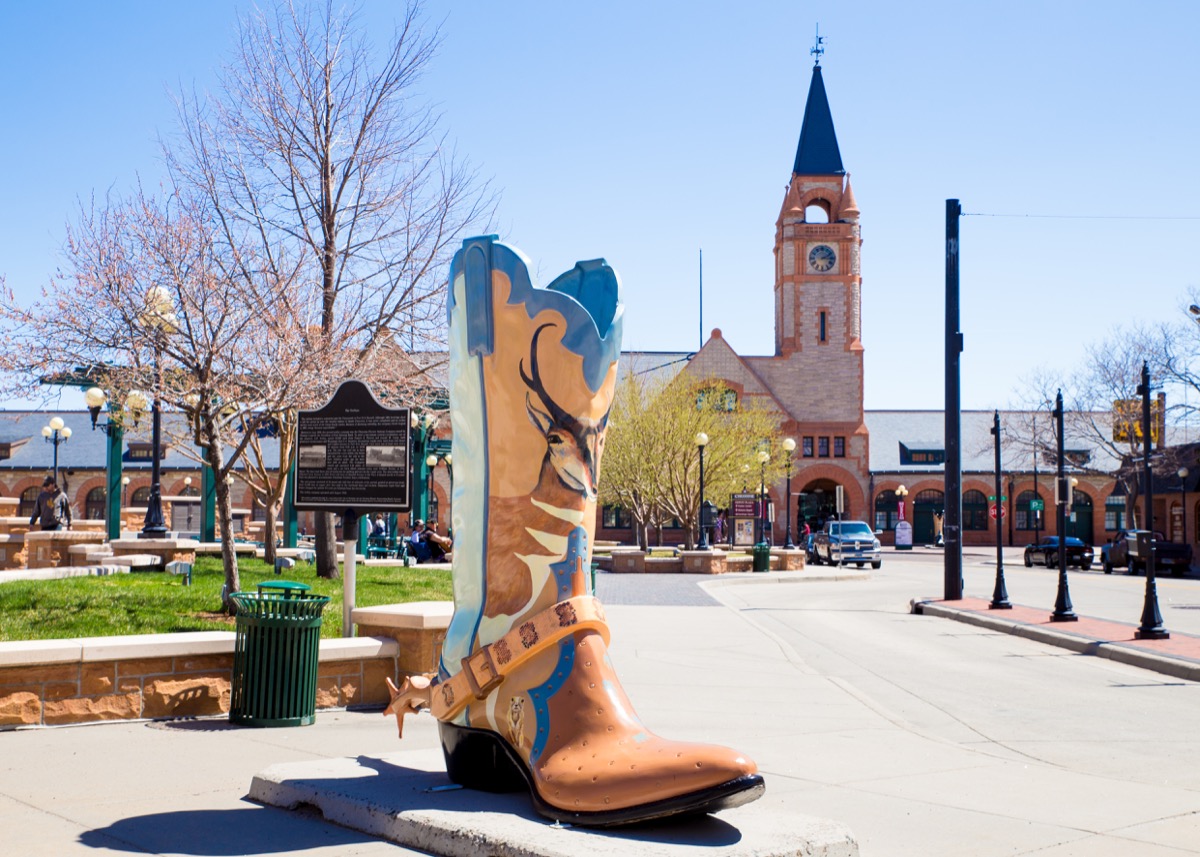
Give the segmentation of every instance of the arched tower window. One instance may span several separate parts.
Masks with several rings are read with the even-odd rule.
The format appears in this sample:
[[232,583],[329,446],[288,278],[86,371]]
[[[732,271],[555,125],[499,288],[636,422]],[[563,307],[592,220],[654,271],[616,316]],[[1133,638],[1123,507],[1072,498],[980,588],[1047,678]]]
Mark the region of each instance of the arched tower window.
[[805,207],[805,223],[830,223],[830,208],[829,204],[823,200],[815,200]]

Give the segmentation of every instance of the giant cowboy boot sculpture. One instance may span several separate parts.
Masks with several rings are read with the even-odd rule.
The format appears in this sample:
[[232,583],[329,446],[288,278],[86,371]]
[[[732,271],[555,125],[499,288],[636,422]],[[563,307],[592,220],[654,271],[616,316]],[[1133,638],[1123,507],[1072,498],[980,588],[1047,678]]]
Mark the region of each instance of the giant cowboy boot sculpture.
[[417,679],[394,691],[388,711],[398,717],[428,706],[438,719],[450,779],[465,786],[493,791],[528,789],[538,813],[556,820],[595,826],[625,824],[679,814],[709,812],[742,804],[761,796],[765,785],[752,762],[724,747],[667,741],[648,732],[634,713],[608,658],[608,630],[600,603],[588,592],[583,570],[590,563],[598,475],[607,419],[614,392],[622,322],[616,275],[603,261],[582,262],[544,289],[532,287],[523,255],[491,237],[467,240],[452,263],[450,305],[450,397],[454,444],[455,611],[445,641],[437,680]]

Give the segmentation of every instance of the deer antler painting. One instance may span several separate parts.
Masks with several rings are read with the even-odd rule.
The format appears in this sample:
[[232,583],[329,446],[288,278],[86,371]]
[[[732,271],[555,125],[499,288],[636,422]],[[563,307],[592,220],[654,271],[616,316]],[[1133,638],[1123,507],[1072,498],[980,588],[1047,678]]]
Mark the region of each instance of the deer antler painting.
[[525,257],[490,236],[466,241],[452,264],[450,290],[450,395],[455,467],[453,506],[455,612],[446,636],[437,681],[395,688],[389,712],[397,717],[426,706],[437,716],[449,775],[456,783],[488,790],[527,789],[538,813],[577,824],[606,826],[736,806],[759,797],[765,787],[753,763],[728,748],[668,741],[648,732],[634,713],[607,656],[609,633],[601,605],[588,590],[583,570],[590,562],[605,429],[615,389],[622,322],[616,273],[602,260],[582,262],[542,290],[531,283]]

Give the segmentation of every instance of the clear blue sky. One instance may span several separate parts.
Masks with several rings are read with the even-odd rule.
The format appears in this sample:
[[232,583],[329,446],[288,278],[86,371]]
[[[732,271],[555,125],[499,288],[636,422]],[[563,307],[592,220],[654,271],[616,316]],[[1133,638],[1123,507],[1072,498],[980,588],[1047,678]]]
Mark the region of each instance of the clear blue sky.
[[[965,217],[962,224],[963,407],[988,409],[1016,403],[1019,380],[1038,365],[1068,370],[1082,362],[1084,344],[1105,338],[1117,324],[1176,318],[1188,287],[1200,286],[1199,50],[1200,5],[1189,0],[1140,2],[808,2],[793,0],[574,3],[441,0],[427,10],[444,23],[445,43],[423,86],[444,111],[445,129],[501,193],[498,232],[529,255],[543,284],[580,259],[604,256],[621,274],[627,310],[626,349],[687,350],[698,347],[698,250],[704,253],[704,331],[718,326],[740,354],[766,354],[772,349],[773,229],[795,152],[811,70],[814,27],[827,37],[824,76],[841,149],[862,213],[867,408],[942,408],[945,199],[960,198],[967,213],[1082,216],[1088,219]],[[5,204],[0,207],[0,272],[19,293],[33,295],[55,269],[74,199],[160,178],[156,134],[171,131],[174,115],[167,92],[182,85],[205,87],[230,49],[239,2],[168,3],[128,0],[107,4],[76,2],[11,4],[0,36]],[[395,2],[366,0],[362,12],[377,32],[388,33]]]

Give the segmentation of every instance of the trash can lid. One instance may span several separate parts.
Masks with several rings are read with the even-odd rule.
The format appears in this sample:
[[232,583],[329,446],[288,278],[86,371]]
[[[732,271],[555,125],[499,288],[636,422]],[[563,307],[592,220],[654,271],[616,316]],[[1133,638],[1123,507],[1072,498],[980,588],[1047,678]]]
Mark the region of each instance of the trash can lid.
[[277,581],[260,582],[257,587],[259,595],[280,593],[285,597],[294,597],[298,595],[311,590],[309,585],[299,582],[281,580]]

